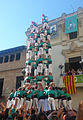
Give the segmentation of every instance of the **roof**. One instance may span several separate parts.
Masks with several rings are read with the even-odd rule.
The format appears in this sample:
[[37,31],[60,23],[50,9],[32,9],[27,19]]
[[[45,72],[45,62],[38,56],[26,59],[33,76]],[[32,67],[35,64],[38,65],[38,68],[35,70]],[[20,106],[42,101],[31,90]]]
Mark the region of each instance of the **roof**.
[[8,49],[0,51],[0,56],[2,56],[12,54],[23,51],[25,48],[26,50],[26,46],[22,45],[24,46],[20,46]]

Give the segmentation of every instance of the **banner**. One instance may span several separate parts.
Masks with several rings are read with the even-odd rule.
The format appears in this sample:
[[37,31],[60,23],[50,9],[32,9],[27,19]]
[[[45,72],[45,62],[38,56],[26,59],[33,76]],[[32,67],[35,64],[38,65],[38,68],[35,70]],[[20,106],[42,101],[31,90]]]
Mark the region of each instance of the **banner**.
[[50,31],[51,39],[54,39],[58,34],[58,22],[51,22],[53,23],[49,23]]
[[75,82],[78,83],[83,83],[83,74],[81,75],[75,75]]
[[65,18],[65,32],[66,34],[74,32],[78,31],[77,30],[77,15],[73,15],[75,16],[72,16]]
[[68,93],[71,94],[75,94],[76,93],[75,80],[75,76],[73,75],[71,76],[64,76],[64,80],[65,86],[66,88]]

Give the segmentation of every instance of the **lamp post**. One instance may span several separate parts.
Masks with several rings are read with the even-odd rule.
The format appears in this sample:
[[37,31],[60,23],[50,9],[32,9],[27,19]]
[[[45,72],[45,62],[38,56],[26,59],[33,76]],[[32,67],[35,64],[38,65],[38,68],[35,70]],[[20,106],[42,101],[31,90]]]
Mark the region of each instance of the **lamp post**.
[[22,73],[24,77],[26,72],[25,70],[26,69],[22,69]]
[[65,66],[61,64],[61,65],[58,66],[58,67],[60,70],[61,71],[60,76],[64,75],[62,73],[62,68]]

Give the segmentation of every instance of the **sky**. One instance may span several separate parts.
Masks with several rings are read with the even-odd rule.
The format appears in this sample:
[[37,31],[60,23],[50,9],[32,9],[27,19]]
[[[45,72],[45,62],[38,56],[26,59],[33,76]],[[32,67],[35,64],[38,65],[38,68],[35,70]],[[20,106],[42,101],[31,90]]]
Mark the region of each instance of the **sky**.
[[70,13],[77,11],[77,10],[79,7],[83,7],[83,0],[0,0],[0,51],[3,50],[19,46],[24,45],[26,45],[26,37],[25,33],[31,24],[32,21],[34,21],[40,24],[42,19],[42,15],[43,13],[48,16],[49,21],[50,20],[60,17],[62,14],[63,13],[69,14]]

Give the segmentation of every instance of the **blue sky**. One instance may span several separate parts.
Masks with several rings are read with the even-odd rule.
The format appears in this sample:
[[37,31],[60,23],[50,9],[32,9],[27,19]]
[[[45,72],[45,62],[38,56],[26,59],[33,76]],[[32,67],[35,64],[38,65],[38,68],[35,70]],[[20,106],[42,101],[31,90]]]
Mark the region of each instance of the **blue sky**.
[[6,49],[23,45],[26,45],[26,37],[25,32],[30,25],[32,20],[40,24],[41,22],[42,17],[42,13],[46,14],[48,16],[49,20],[51,20],[61,16],[61,14],[65,12],[66,13],[68,14],[74,12],[72,11],[76,11],[78,7],[83,7],[83,0],[0,0],[0,50],[2,50]]

